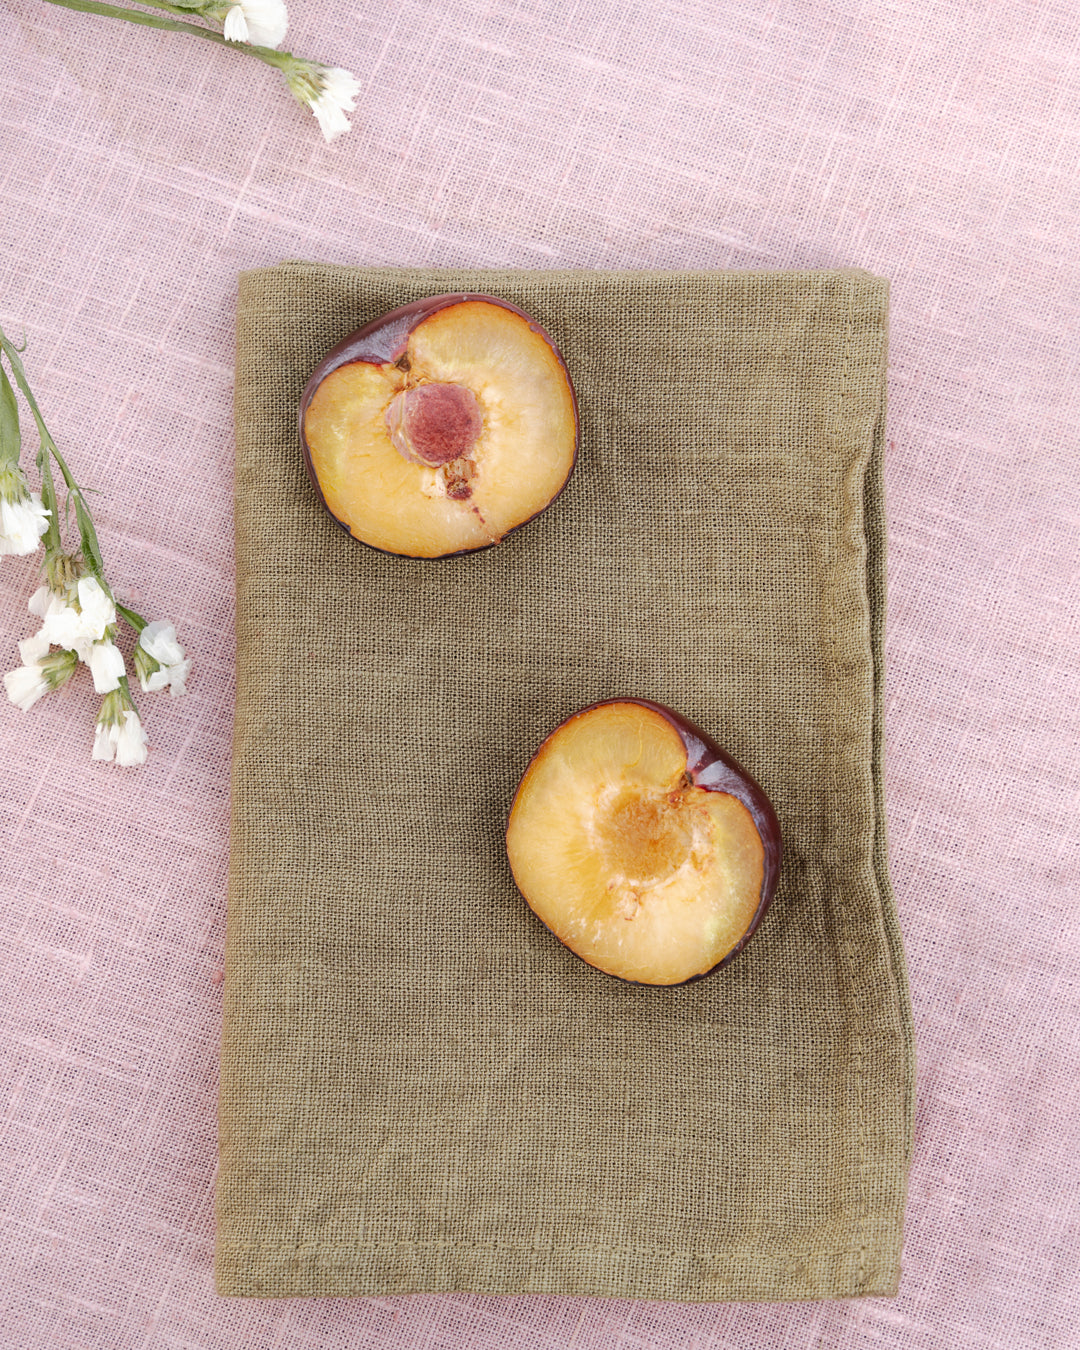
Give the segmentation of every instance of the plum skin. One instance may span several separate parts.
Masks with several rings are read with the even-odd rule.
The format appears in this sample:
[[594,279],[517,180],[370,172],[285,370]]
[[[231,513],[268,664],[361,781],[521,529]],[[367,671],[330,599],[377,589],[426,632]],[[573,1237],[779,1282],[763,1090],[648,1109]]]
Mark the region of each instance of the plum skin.
[[[509,301],[483,293],[464,293],[458,292],[426,297],[389,311],[348,335],[331,348],[312,371],[301,393],[298,412],[298,431],[307,476],[324,508],[350,539],[384,556],[405,557],[417,561],[436,561],[469,556],[494,547],[545,513],[565,490],[576,469],[580,444],[580,415],[575,388],[562,353],[548,332],[523,310]],[[435,556],[431,558],[397,554],[360,539],[329,509],[315,471],[304,427],[307,408],[322,381],[341,366],[358,361],[380,364],[393,363],[405,353],[410,334],[425,319],[443,308],[470,301],[484,302],[511,311],[527,321],[531,329],[545,340],[563,372],[573,405],[575,436],[570,467],[557,493],[540,509],[492,543]]]
[[654,989],[678,989],[694,984],[715,974],[730,964],[745,947],[758,929],[773,898],[779,881],[782,861],[782,835],[779,821],[768,797],[750,773],[693,722],[666,706],[648,699],[630,696],[601,700],[585,706],[561,721],[540,743],[519,779],[519,789],[531,765],[552,736],[574,718],[606,706],[631,704],[643,707],[661,716],[675,729],[687,751],[687,773],[694,785],[709,791],[724,791],[737,798],[750,813],[764,849],[764,868],[759,902],[750,923],[737,943],[716,965],[683,981],[671,984],[653,984],[643,981],[629,980],[593,965],[570,947],[528,906],[530,913],[566,949],[591,969],[625,985]]

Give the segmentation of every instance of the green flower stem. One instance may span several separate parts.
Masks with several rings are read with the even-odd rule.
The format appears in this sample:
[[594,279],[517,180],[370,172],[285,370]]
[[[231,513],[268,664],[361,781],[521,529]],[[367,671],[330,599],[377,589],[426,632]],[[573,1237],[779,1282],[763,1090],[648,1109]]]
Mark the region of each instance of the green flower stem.
[[[59,505],[51,462],[54,458],[67,490],[69,503],[74,506],[84,562],[103,589],[116,602],[104,575],[104,564],[96,531],[84,493],[74,478],[47,427],[29,384],[20,358],[19,351],[0,329],[0,349],[7,358],[16,382],[32,412],[39,433],[40,447],[36,459],[42,482],[41,496],[43,504],[50,512],[48,528],[43,538],[47,563],[62,554]],[[117,606],[119,612],[139,633],[146,623],[133,611]]]
[[[187,5],[170,4],[167,0],[138,0],[139,4],[146,7],[160,9],[184,18],[190,19],[193,10],[198,10],[204,8],[203,4]],[[206,15],[199,15],[200,18]]]
[[127,675],[125,673],[119,677],[119,685],[123,692],[122,698],[125,708],[129,709],[133,711],[137,711],[133,697],[131,693]]
[[141,617],[138,613],[119,603],[114,596],[114,602],[117,612],[132,628],[135,631],[136,635],[140,635],[142,631],[147,625],[147,621]]
[[47,555],[61,548],[61,541],[58,504],[46,446],[52,447],[52,442],[26,378],[19,355],[19,351],[0,329],[0,349],[7,358],[16,382],[26,398],[32,410],[39,432],[41,443],[37,463],[42,476],[42,503],[50,513],[48,529],[42,539]]
[[96,724],[107,726],[120,724],[123,720],[123,712],[128,711],[137,711],[126,674],[119,677],[118,687],[105,695],[101,704]]
[[21,440],[18,410],[14,392],[5,372],[0,364],[0,468],[18,466],[21,447]]
[[[181,5],[169,3],[169,0],[137,0],[139,5],[151,8],[160,9],[178,16],[183,19],[190,20],[194,12],[203,9],[203,4],[193,5]],[[205,14],[196,12],[195,17],[206,18]]]
[[108,590],[104,577],[104,566],[96,533],[85,497],[66,464],[45,423],[24,371],[18,351],[0,329],[0,346],[7,358],[15,379],[31,410],[38,430],[40,441],[37,463],[42,476],[42,501],[51,513],[50,524],[44,540],[47,555],[60,546],[59,507],[49,457],[55,460],[68,490],[70,502],[74,505],[84,559],[92,572],[104,588]]
[[42,483],[41,493],[43,504],[49,512],[49,524],[43,539],[43,543],[47,560],[61,551],[62,545],[60,526],[60,514],[49,457],[41,451],[38,457]]
[[[80,12],[91,13],[174,32],[186,33],[234,50],[246,52],[267,64],[284,71],[297,59],[290,53],[246,43],[235,43],[227,40],[219,32],[188,22],[169,19],[143,11],[102,3],[98,0],[46,0],[46,2]],[[163,3],[159,6],[174,13],[186,12]]]

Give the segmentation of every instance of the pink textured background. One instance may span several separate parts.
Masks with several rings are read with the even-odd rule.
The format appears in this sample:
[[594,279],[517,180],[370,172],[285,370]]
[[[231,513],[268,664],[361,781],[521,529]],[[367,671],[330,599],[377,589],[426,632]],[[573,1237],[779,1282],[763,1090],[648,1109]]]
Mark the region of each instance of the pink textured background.
[[[90,763],[93,696],[85,679],[26,714],[0,707],[0,990],[0,1345],[7,1347],[379,1347],[643,1350],[647,1347],[1069,1347],[1080,1343],[1080,929],[1078,925],[1080,508],[1080,9],[1070,0],[292,0],[290,47],[356,70],[364,85],[352,133],[330,149],[272,72],[232,52],[22,0],[0,8],[0,323],[29,337],[28,367],[54,433],[92,486],[110,574],[120,593],[175,621],[196,662],[187,700],[143,699],[154,754],[141,772]],[[693,1307],[460,1296],[260,1304],[217,1300],[210,1278],[232,690],[231,373],[237,271],[291,256],[354,263],[626,268],[863,266],[893,279],[889,444],[888,804],[893,872],[910,962],[919,1049],[918,1130],[900,1297],[831,1305]],[[0,558],[0,666],[14,665],[36,561]]]

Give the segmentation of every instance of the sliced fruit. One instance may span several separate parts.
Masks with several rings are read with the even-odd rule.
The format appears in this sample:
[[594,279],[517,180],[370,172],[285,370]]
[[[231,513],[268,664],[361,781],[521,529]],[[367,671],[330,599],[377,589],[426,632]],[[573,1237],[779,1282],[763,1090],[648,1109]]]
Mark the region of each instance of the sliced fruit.
[[698,728],[657,703],[627,699],[596,704],[569,718],[544,741],[521,780],[510,815],[506,845],[513,876],[529,906],[562,943],[591,965],[625,980],[652,985],[675,985],[697,978],[725,964],[744,946],[760,922],[779,878],[781,842],[776,814],[756,782]]
[[570,376],[550,337],[517,308],[493,297],[464,294],[434,297],[391,312],[340,343],[316,368],[301,398],[300,435],[310,477],[328,510],[355,538],[378,549],[413,557],[438,557],[488,547],[544,510],[565,486],[575,463],[578,434],[577,408]]

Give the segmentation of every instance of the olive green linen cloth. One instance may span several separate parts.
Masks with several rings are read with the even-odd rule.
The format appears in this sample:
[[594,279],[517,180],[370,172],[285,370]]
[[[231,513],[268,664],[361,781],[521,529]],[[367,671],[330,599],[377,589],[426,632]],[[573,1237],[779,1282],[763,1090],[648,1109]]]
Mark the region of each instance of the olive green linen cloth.
[[[913,1041],[904,960],[886,862],[882,791],[883,441],[888,286],[861,272],[632,274],[356,269],[289,263],[241,277],[238,320],[236,506],[238,667],[216,1259],[219,1291],[236,1295],[350,1295],[419,1291],[534,1292],[684,1301],[779,1300],[894,1293],[897,1283],[913,1112]],[[536,746],[559,721],[589,702],[619,694],[660,700],[700,723],[756,776],[774,801],[786,842],[781,888],[757,936],[730,967],[686,988],[638,988],[597,973],[556,943],[514,890],[502,838],[514,788]],[[386,311],[422,296],[457,290],[494,293],[526,309],[559,343],[580,397],[581,456],[568,488],[547,513],[491,550],[443,562],[397,559],[356,544],[321,508],[305,475],[296,434],[297,403],[309,371],[338,339]]]

